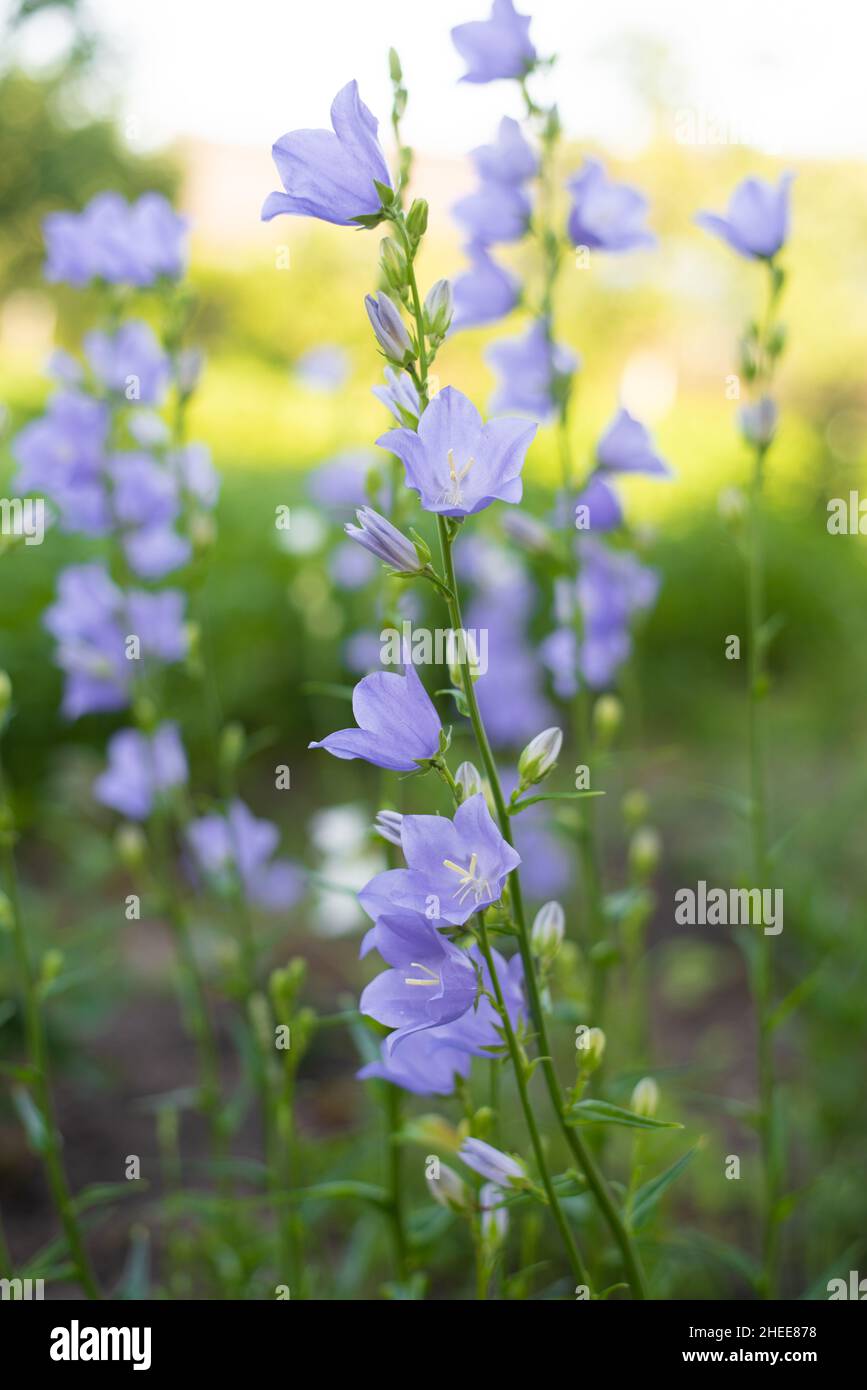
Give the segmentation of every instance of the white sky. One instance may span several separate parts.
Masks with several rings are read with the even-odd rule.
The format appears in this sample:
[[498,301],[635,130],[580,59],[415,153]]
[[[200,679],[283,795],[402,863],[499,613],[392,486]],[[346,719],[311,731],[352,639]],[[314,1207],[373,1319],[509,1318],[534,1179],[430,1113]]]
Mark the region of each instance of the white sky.
[[[390,110],[385,53],[390,43],[400,52],[411,97],[406,129],[410,141],[429,154],[457,154],[489,138],[501,113],[517,109],[511,85],[455,86],[462,69],[448,32],[455,23],[488,15],[488,0],[165,0],[88,0],[88,11],[111,43],[115,58],[102,69],[106,85],[117,92],[135,144],[148,148],[187,134],[233,144],[267,146],[284,131],[301,126],[327,126],[331,96],[351,77],[357,77],[365,101],[384,124]],[[727,122],[753,145],[778,155],[867,155],[867,106],[864,71],[867,42],[867,6],[855,0],[735,0],[527,0],[518,10],[534,14],[532,35],[540,52],[562,55],[550,81],[570,136],[600,139],[616,153],[637,153],[648,134],[647,104],[640,96],[646,64],[634,42],[641,35],[667,55],[652,81],[667,110],[672,132],[679,109],[690,107],[705,118]],[[26,55],[35,62],[52,53],[61,20],[32,20],[27,34]]]

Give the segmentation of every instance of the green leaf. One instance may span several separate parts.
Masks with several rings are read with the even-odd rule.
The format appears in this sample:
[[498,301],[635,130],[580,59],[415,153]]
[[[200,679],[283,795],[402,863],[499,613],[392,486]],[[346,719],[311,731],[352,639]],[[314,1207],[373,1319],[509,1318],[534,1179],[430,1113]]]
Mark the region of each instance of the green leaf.
[[508,809],[510,815],[515,814],[539,802],[566,800],[576,800],[604,796],[605,792],[600,790],[594,791],[581,791],[553,793],[543,793],[511,804]]
[[633,1229],[637,1230],[647,1223],[666,1189],[681,1175],[692,1161],[700,1146],[696,1145],[662,1173],[641,1186],[635,1194],[631,1209],[631,1222]]
[[16,1086],[12,1092],[12,1101],[26,1134],[29,1144],[34,1152],[41,1155],[46,1153],[49,1141],[43,1115],[34,1102],[29,1092],[22,1086]]
[[806,1001],[818,985],[821,972],[821,968],[805,978],[778,1004],[769,1017],[767,1027],[772,1031],[779,1027],[800,1005]]
[[596,1099],[587,1099],[572,1106],[566,1117],[569,1124],[579,1126],[591,1124],[610,1124],[647,1130],[664,1129],[682,1129],[683,1125],[677,1122],[668,1122],[642,1116],[608,1102]]

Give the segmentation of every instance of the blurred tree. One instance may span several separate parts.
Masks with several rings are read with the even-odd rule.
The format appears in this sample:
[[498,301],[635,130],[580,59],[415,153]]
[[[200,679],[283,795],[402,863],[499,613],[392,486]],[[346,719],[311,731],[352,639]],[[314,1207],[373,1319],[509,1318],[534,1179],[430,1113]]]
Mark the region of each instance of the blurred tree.
[[[13,63],[0,72],[0,300],[12,289],[38,281],[42,257],[41,220],[48,211],[60,208],[80,209],[95,193],[111,187],[132,198],[149,188],[173,195],[179,178],[172,162],[164,156],[141,157],[129,149],[117,124],[111,118],[94,117],[83,95],[84,79],[89,78],[101,44],[83,16],[77,0],[19,0],[6,26],[10,40],[36,15],[52,9],[65,11],[72,16],[71,40],[65,55],[49,72],[33,75]],[[14,44],[8,44],[6,52],[14,53]]]

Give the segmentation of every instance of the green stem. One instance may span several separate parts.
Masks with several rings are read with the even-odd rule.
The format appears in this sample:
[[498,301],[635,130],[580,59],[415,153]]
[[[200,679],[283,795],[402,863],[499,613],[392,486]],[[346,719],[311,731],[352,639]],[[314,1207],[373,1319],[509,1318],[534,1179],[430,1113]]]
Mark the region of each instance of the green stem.
[[101,1296],[82,1237],[62,1158],[62,1139],[59,1132],[51,1089],[46,1035],[42,1015],[39,987],[31,963],[21,915],[13,850],[14,822],[6,793],[2,766],[0,762],[0,862],[4,889],[9,905],[15,952],[24,993],[25,1027],[29,1057],[33,1072],[32,1092],[42,1120],[45,1140],[41,1151],[52,1196],[64,1232],[77,1279],[87,1297],[97,1301]]
[[387,1082],[384,1088],[386,1095],[385,1110],[387,1129],[386,1135],[389,1201],[388,1207],[393,1243],[396,1280],[401,1284],[406,1280],[408,1271],[407,1255],[408,1243],[406,1231],[403,1189],[403,1161],[402,1146],[398,1140],[402,1119],[402,1093],[398,1087]]
[[552,1182],[534,1111],[530,1100],[527,1082],[527,1065],[517,1041],[505,1003],[484,920],[484,912],[478,913],[480,945],[490,976],[517,1083],[520,1100],[538,1169],[550,1208],[565,1248],[573,1274],[578,1283],[591,1288],[590,1281]]
[[[644,1278],[635,1245],[624,1224],[602,1174],[579,1134],[567,1123],[562,1093],[554,1068],[525,915],[519,873],[513,869],[509,881],[531,1017],[537,1035],[541,1058],[540,1063],[552,1106],[563,1134],[591,1189],[619,1248],[636,1298],[646,1298]],[[508,844],[513,844],[511,823],[490,744],[477,703],[468,659],[465,654],[463,669],[464,692],[476,741],[491,789],[501,833]],[[451,537],[445,519],[439,515],[438,522],[444,572],[454,597],[448,606],[451,626],[458,631],[463,625],[453,562]]]

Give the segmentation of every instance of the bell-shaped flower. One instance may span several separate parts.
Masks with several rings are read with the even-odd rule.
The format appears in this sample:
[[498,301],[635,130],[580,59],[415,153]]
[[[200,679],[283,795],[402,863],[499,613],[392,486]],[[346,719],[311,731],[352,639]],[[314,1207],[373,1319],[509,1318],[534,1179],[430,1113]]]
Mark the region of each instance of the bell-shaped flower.
[[518,301],[521,289],[520,282],[513,274],[497,264],[482,245],[472,245],[469,252],[470,266],[454,282],[454,311],[453,328],[457,330],[492,323],[502,318],[514,308]]
[[649,431],[625,409],[621,408],[616,415],[597,445],[597,461],[601,470],[611,473],[640,473],[659,476],[670,476],[671,469],[654,449]]
[[603,165],[595,159],[586,159],[582,170],[566,184],[572,199],[572,206],[568,220],[568,235],[575,246],[617,253],[655,244],[655,236],[643,225],[649,202],[642,193],[630,185],[609,181]]
[[531,18],[517,13],[511,0],[493,0],[491,15],[487,20],[467,22],[452,29],[451,34],[454,45],[467,64],[467,70],[461,80],[474,83],[485,83],[499,79],[522,78],[532,68],[536,60],[536,50],[529,37]]
[[360,99],[357,83],[354,79],[337,94],[330,109],[333,131],[300,129],[284,135],[273,145],[272,154],[285,191],[270,193],[263,206],[262,219],[268,220],[281,213],[313,217],[339,225],[350,225],[380,212],[381,200],[374,183],[391,186],[388,168],[377,138],[378,121]]
[[378,445],[397,455],[405,465],[407,485],[418,492],[424,510],[461,518],[481,511],[497,499],[516,504],[522,497],[521,473],[526,452],[536,432],[537,425],[509,417],[485,423],[468,397],[448,386],[436,396],[421,417],[417,432],[404,428],[387,432],[377,440]]
[[461,198],[452,208],[454,218],[460,225],[471,243],[484,246],[519,241],[524,235],[530,223],[531,207],[530,200],[519,186],[491,181],[484,181],[477,189]]
[[386,915],[377,922],[376,948],[391,968],[378,975],[363,991],[359,1007],[361,1012],[396,1030],[388,1039],[388,1050],[392,1051],[404,1038],[421,1030],[451,1022],[473,1007],[479,989],[476,972],[468,953],[455,946],[421,914],[413,912]]
[[776,187],[763,180],[753,177],[746,178],[734,190],[725,216],[707,212],[699,213],[695,220],[702,227],[721,237],[740,255],[754,259],[771,259],[779,252],[788,237],[790,206],[790,189],[794,174],[788,173],[783,175]]
[[562,390],[568,385],[568,380],[580,365],[580,359],[569,349],[552,341],[546,320],[540,317],[520,337],[504,339],[494,343],[486,351],[485,358],[499,375],[499,383],[490,404],[491,412],[518,411],[531,417],[540,423],[548,421],[556,411]]
[[504,117],[500,124],[496,141],[492,144],[481,146],[472,151],[471,158],[482,180],[507,184],[520,184],[534,177],[538,169],[538,157],[524,136],[519,123],[514,118]]
[[419,763],[435,757],[440,749],[441,723],[434,707],[414,667],[409,663],[403,676],[393,672],[375,672],[359,682],[353,693],[353,711],[359,727],[340,730],[317,742],[311,742],[309,748],[323,747],[334,756],[344,760],[360,758],[377,766],[393,770],[416,771]]
[[149,735],[134,729],[121,730],[110,738],[107,745],[108,767],[96,780],[93,788],[96,799],[130,819],[143,820],[150,815],[159,796],[187,782],[188,773],[187,761],[176,723],[163,723]]
[[187,827],[187,840],[198,868],[218,886],[226,888],[235,874],[247,899],[268,911],[281,912],[292,906],[303,893],[302,871],[288,860],[272,858],[280,839],[277,827],[271,822],[256,818],[242,801],[234,799],[225,815],[214,813],[196,819]]
[[395,908],[409,908],[452,924],[463,925],[474,913],[500,899],[507,876],[521,861],[516,851],[506,842],[492,818],[481,792],[460,805],[453,819],[428,815],[404,815],[401,825],[401,843],[408,868],[385,871],[372,879],[358,895],[363,908],[375,918]]

